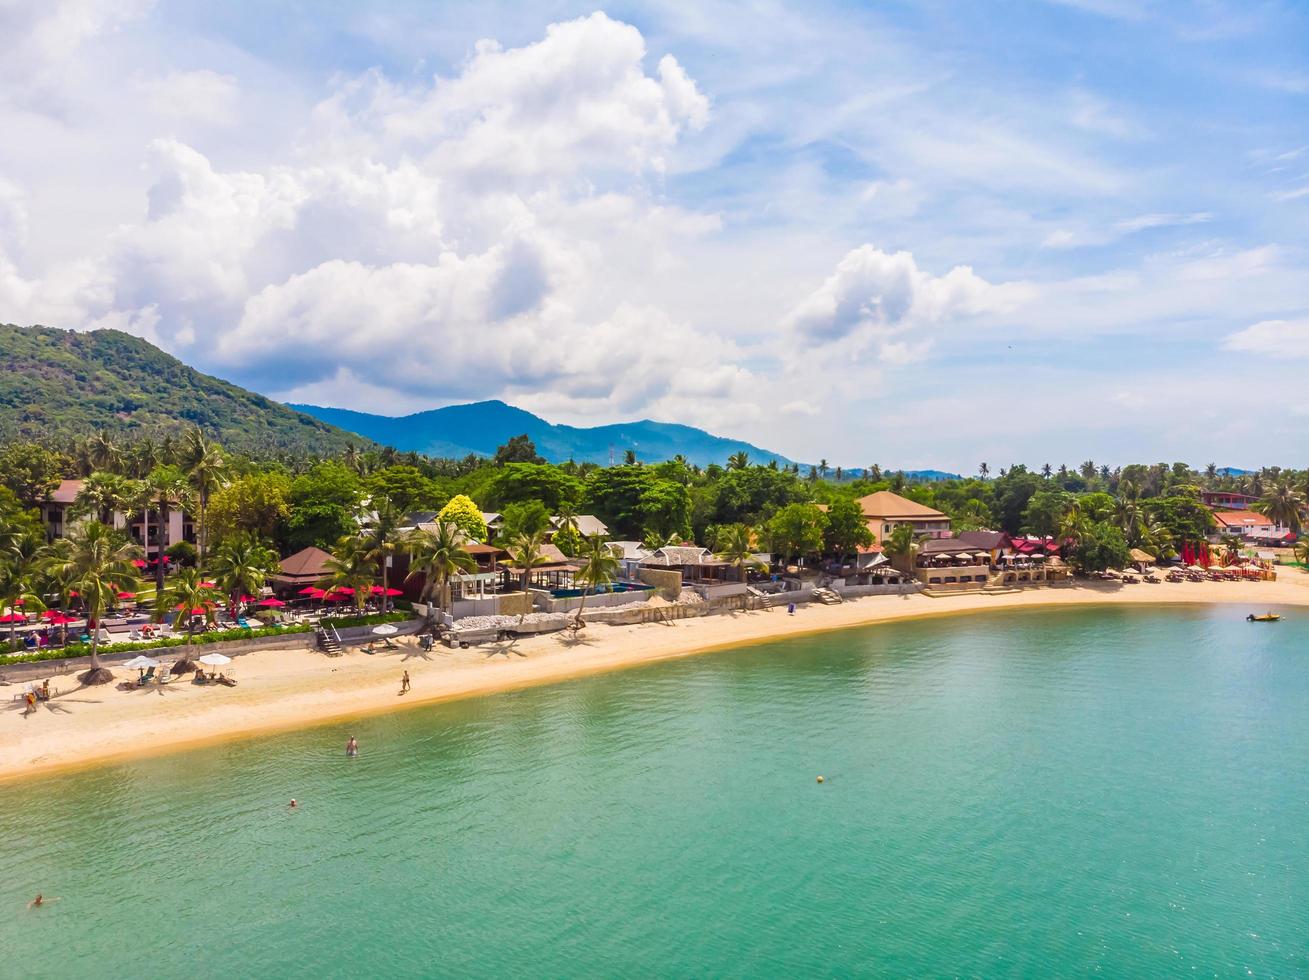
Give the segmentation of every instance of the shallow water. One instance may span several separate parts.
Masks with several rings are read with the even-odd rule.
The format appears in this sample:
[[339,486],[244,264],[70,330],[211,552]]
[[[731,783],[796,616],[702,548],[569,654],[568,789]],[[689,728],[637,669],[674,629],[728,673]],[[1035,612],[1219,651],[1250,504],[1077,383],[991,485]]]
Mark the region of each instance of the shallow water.
[[[397,975],[595,976],[969,975],[1304,975],[1309,972],[1309,696],[1309,618],[1247,625],[1233,609],[1034,611],[888,625],[730,651],[524,691],[41,780],[0,787],[0,975],[100,976]],[[62,900],[40,911],[23,907],[38,890]],[[361,740],[360,758],[343,757],[349,733]]]

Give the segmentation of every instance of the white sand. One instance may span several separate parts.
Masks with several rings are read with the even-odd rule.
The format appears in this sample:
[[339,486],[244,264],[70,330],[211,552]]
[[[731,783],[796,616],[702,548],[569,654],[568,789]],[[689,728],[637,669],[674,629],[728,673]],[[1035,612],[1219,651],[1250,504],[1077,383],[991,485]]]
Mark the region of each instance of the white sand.
[[[835,606],[805,604],[792,617],[782,609],[622,627],[591,625],[574,641],[559,633],[497,646],[425,653],[407,643],[398,650],[371,656],[356,651],[335,660],[305,650],[268,650],[242,655],[233,662],[238,687],[194,686],[186,679],[140,691],[119,691],[114,685],[80,688],[71,674],[51,679],[59,695],[26,718],[18,701],[8,701],[0,718],[0,779],[103,762],[268,731],[301,727],[460,697],[490,693],[787,636],[917,617],[1101,603],[1120,604],[1233,603],[1233,616],[1262,611],[1270,605],[1309,605],[1309,574],[1283,568],[1278,582],[1143,584],[1128,586],[1089,584],[995,595],[869,597]],[[412,692],[398,695],[403,670],[411,673]],[[347,731],[323,733],[344,743]],[[19,691],[17,685],[0,689],[9,698]],[[119,670],[120,680],[135,675]]]

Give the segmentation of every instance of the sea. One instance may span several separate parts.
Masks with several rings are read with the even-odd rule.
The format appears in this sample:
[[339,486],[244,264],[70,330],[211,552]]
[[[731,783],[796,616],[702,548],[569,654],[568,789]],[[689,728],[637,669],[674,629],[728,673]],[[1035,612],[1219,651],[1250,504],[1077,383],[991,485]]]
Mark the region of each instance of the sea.
[[[1309,976],[1309,615],[1289,609],[1279,623],[1247,623],[1244,609],[1226,607],[1002,611],[853,629],[740,648],[555,684],[0,786],[0,977],[1044,977]],[[357,759],[343,752],[349,735],[360,741]]]

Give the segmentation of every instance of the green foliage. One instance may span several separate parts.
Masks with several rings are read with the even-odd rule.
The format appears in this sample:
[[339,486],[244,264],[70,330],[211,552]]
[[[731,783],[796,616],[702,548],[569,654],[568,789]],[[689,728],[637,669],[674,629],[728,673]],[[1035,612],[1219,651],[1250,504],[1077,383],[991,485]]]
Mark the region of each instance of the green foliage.
[[[37,442],[12,442],[0,448],[0,482],[19,499],[27,503],[39,503],[58,487],[60,481],[71,469],[71,460]],[[8,403],[4,396],[5,386],[12,381],[6,364],[6,370],[0,373],[0,423],[3,419],[3,413]],[[4,349],[3,339],[5,328],[0,325],[0,350]]]
[[237,477],[212,495],[207,514],[211,544],[215,546],[235,534],[249,532],[268,540],[279,542],[285,540],[290,512],[289,500],[292,482],[286,475],[278,472],[256,472]]
[[502,524],[500,535],[504,540],[512,540],[522,535],[543,534],[551,529],[550,512],[541,501],[531,500],[509,504],[502,512]]
[[1076,502],[1076,496],[1061,489],[1053,489],[1041,488],[1031,495],[1023,511],[1022,518],[1022,529],[1030,533],[1041,535],[1055,535],[1059,533],[1065,517]]
[[1189,496],[1170,496],[1149,501],[1146,508],[1152,520],[1163,526],[1171,538],[1179,542],[1193,542],[1205,540],[1214,525],[1214,520],[1208,509],[1199,501]]
[[552,514],[566,506],[576,506],[582,497],[583,489],[582,481],[552,465],[511,461],[502,468],[488,486],[484,499],[489,507],[502,511],[511,504],[537,500]]
[[307,473],[295,479],[290,486],[288,497],[287,545],[293,551],[309,546],[328,549],[338,540],[356,529],[362,491],[357,476],[340,462],[326,461],[316,465]]
[[764,467],[745,468],[725,471],[715,485],[709,524],[751,523],[765,520],[778,510],[790,504],[808,501],[811,493],[794,474]]
[[197,425],[229,447],[259,455],[288,450],[326,454],[341,451],[359,438],[266,398],[196,371],[140,338],[116,330],[70,331],[49,328],[0,325],[0,349],[5,352],[6,370],[0,373],[0,438],[50,441],[102,432],[118,436],[161,436]]
[[1125,567],[1130,561],[1130,550],[1126,538],[1120,529],[1107,522],[1089,522],[1082,532],[1070,558],[1071,564],[1079,571],[1085,573]]
[[834,502],[830,505],[827,514],[827,527],[824,533],[825,550],[829,553],[838,556],[852,555],[860,547],[867,547],[873,543],[873,534],[869,529],[861,508],[854,500],[842,499]]
[[440,511],[437,518],[438,523],[450,523],[472,540],[479,542],[486,542],[488,531],[480,509],[467,495],[459,494],[452,498]]
[[640,539],[644,533],[642,516],[640,508],[642,495],[658,481],[657,475],[650,469],[638,466],[618,466],[593,470],[584,481],[583,510],[596,515],[609,527],[612,535],[619,539]]
[[638,501],[638,515],[644,528],[666,538],[690,536],[690,496],[686,487],[673,481],[658,479],[644,491]]
[[815,557],[823,550],[824,535],[828,525],[827,516],[814,504],[794,503],[784,507],[771,517],[766,525],[767,535],[774,551],[786,559]]
[[547,461],[537,453],[535,444],[525,433],[510,438],[507,443],[497,448],[494,459],[495,465],[500,466],[511,463],[525,463],[536,464],[543,463]]
[[418,511],[439,510],[447,501],[447,496],[437,482],[423,474],[417,467],[406,465],[394,465],[373,472],[364,479],[364,490],[370,498],[388,498],[403,515]]
[[194,566],[198,558],[198,549],[188,541],[183,540],[172,543],[165,551],[166,556],[173,561],[184,566]]

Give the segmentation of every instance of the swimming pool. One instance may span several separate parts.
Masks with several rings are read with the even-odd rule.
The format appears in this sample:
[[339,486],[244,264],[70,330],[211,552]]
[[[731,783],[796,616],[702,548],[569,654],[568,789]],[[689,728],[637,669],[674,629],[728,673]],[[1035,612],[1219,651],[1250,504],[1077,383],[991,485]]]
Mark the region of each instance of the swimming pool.
[[643,583],[616,582],[596,589],[590,589],[584,590],[575,588],[567,589],[563,588],[550,590],[553,598],[568,598],[579,597],[584,594],[591,595],[617,593],[650,591],[654,587]]

